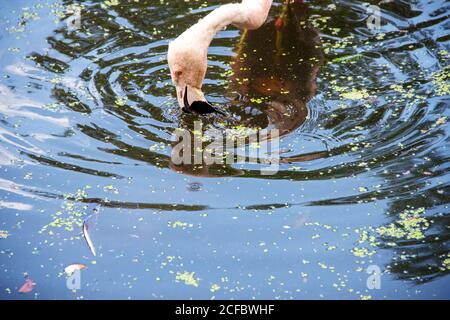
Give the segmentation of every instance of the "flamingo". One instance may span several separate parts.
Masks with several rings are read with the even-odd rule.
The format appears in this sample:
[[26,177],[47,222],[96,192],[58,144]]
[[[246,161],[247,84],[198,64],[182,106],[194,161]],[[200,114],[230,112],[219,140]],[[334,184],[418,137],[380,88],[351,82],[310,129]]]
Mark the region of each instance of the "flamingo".
[[212,106],[206,99],[201,89],[207,68],[207,52],[211,42],[218,31],[231,24],[243,30],[253,30],[258,28],[263,25],[267,18],[270,8],[272,4],[272,0],[242,0],[242,3],[236,3],[223,5],[214,10],[205,17],[189,28],[173,41],[169,45],[167,59],[170,71],[172,81],[176,88],[178,104],[184,112],[201,114],[217,112],[223,114],[225,114]]

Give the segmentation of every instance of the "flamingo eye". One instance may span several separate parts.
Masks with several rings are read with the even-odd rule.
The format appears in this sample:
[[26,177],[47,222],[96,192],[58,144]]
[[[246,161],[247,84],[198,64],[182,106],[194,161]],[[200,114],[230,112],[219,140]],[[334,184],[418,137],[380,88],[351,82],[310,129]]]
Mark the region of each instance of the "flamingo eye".
[[182,71],[175,71],[173,76],[175,81],[178,82],[182,74]]

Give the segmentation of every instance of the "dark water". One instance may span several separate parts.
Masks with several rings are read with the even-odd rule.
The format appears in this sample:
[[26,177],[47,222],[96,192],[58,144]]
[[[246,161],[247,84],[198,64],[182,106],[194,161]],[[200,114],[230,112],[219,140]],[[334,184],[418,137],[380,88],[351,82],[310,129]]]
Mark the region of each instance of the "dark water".
[[[176,128],[189,128],[196,117],[182,114],[178,108],[165,58],[168,42],[223,1],[82,1],[80,29],[72,30],[65,21],[79,2],[5,1],[0,2],[0,153],[0,299],[208,298],[341,299],[449,298],[450,249],[449,168],[449,7],[448,1],[392,1],[379,4],[382,10],[381,29],[367,29],[367,3],[352,1],[315,1],[289,18],[306,21],[304,31],[284,31],[281,52],[277,52],[274,19],[283,11],[279,1],[271,10],[269,25],[245,36],[233,27],[218,33],[209,51],[209,67],[204,89],[210,102],[219,104],[232,115],[224,121],[205,117],[205,123],[221,128],[244,127],[277,128],[282,131],[280,169],[275,175],[260,175],[260,164],[238,164],[221,167],[177,167],[170,163],[171,137]],[[81,273],[81,289],[75,292],[67,289],[64,268],[74,262],[88,265]],[[366,284],[369,265],[381,270],[381,288],[370,290]],[[82,234],[83,220],[87,223],[98,256],[93,256]],[[36,283],[32,292],[21,295],[17,292],[28,276]]]

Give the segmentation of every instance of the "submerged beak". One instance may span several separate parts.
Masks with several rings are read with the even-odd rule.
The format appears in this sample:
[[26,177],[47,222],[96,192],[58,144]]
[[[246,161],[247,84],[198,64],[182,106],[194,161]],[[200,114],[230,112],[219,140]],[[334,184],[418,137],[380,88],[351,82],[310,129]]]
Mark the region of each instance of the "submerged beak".
[[193,113],[202,115],[204,114],[217,113],[226,116],[226,114],[212,106],[209,102],[205,101],[195,101],[190,104],[189,105],[188,96],[188,89],[186,85],[185,89],[183,101],[183,105],[182,111],[188,113]]

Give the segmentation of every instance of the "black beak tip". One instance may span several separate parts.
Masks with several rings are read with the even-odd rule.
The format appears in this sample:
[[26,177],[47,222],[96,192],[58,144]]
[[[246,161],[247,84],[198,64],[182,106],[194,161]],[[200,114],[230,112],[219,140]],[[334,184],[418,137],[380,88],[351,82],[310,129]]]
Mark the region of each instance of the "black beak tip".
[[189,110],[194,112],[194,113],[202,115],[216,113],[226,116],[224,115],[227,115],[223,112],[214,107],[209,103],[204,101],[195,101],[190,105]]
[[212,106],[209,102],[205,101],[195,101],[190,104],[189,104],[187,96],[187,86],[186,86],[183,100],[184,106],[182,109],[183,112],[188,113],[194,113],[202,115],[206,114],[217,113],[226,116],[226,114]]

